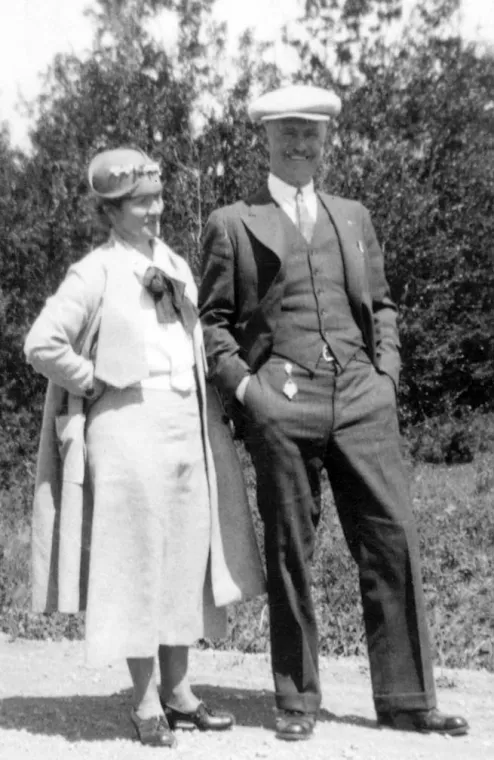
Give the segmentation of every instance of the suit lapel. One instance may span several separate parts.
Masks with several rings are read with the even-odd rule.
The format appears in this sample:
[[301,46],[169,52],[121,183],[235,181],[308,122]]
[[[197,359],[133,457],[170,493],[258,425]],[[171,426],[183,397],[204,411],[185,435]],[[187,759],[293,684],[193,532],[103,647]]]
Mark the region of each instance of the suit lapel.
[[283,262],[287,254],[287,249],[282,221],[283,210],[273,200],[266,185],[252,200],[245,204],[241,213],[241,218],[248,229],[260,243],[270,250]]
[[[322,193],[318,193],[319,198],[331,217],[340,243],[346,279],[347,289],[350,299],[360,303],[365,281],[365,271],[364,242],[360,234],[360,229],[355,219],[348,214],[348,205],[341,203],[339,198]],[[243,222],[256,239],[277,256],[282,264],[285,260],[288,250],[282,220],[283,212],[273,199],[266,186],[249,202],[245,204],[241,216]]]
[[350,301],[356,304],[361,304],[362,296],[365,291],[365,249],[360,227],[353,216],[348,213],[348,204],[342,204],[339,198],[322,193],[318,193],[319,198],[331,217],[340,243],[345,273],[347,291]]

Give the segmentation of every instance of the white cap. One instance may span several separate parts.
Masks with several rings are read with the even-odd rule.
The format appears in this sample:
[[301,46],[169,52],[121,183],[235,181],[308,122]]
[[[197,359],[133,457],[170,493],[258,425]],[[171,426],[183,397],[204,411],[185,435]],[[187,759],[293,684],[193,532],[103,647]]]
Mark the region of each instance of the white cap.
[[264,94],[252,102],[247,110],[252,121],[269,121],[290,118],[296,118],[314,121],[327,121],[332,117],[337,116],[341,109],[341,99],[332,91],[318,87],[303,85],[291,85]]

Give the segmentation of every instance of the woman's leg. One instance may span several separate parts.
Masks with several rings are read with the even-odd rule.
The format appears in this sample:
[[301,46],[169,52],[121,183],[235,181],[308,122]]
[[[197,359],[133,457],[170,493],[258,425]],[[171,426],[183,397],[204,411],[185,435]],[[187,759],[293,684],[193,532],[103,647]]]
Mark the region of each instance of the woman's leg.
[[155,673],[155,657],[146,658],[128,658],[127,662],[134,686],[133,701],[133,710],[131,714],[131,719],[136,729],[139,740],[145,745],[161,747],[173,747],[176,743],[175,737],[171,730],[162,708],[156,686]]
[[168,646],[160,645],[158,653],[161,682],[161,688],[160,692],[163,703],[181,712],[188,713],[194,712],[201,701],[193,694],[188,677],[188,666],[189,646]]
[[156,684],[155,673],[155,657],[149,657],[147,658],[128,658],[127,661],[133,684],[133,707],[138,717],[143,720],[153,717],[163,715],[163,710],[161,706]]
[[221,731],[231,728],[235,721],[233,715],[227,712],[218,712],[209,708],[193,694],[188,677],[188,660],[189,648],[185,646],[168,646],[160,645],[159,650],[159,661],[161,677],[161,693],[162,705],[167,707],[166,715],[172,729],[177,728],[184,730]]

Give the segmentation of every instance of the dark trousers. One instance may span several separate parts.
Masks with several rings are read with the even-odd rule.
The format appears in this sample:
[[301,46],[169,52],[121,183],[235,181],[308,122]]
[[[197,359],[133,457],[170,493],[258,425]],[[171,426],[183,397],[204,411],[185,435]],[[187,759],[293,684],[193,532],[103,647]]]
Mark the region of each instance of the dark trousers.
[[388,376],[378,373],[369,360],[352,360],[342,373],[322,360],[313,376],[293,364],[292,375],[299,389],[291,401],[282,393],[287,376],[284,359],[274,356],[250,379],[245,398],[246,442],[256,470],[258,507],[264,523],[268,582],[272,663],[277,707],[316,713],[321,700],[318,670],[318,634],[310,587],[310,568],[321,507],[320,473],[325,466],[348,546],[358,566],[375,707],[377,711],[426,709],[435,706],[435,693],[418,554],[418,540],[412,513],[406,474],[400,453],[394,384]]

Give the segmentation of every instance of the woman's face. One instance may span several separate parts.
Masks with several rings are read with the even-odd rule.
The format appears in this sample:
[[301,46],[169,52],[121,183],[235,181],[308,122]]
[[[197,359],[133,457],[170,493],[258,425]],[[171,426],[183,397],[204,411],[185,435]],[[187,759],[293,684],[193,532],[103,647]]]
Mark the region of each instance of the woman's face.
[[153,194],[140,195],[122,200],[120,205],[109,210],[109,214],[114,231],[125,240],[131,243],[141,243],[158,236],[160,231],[160,219],[163,208],[163,203],[161,192]]

